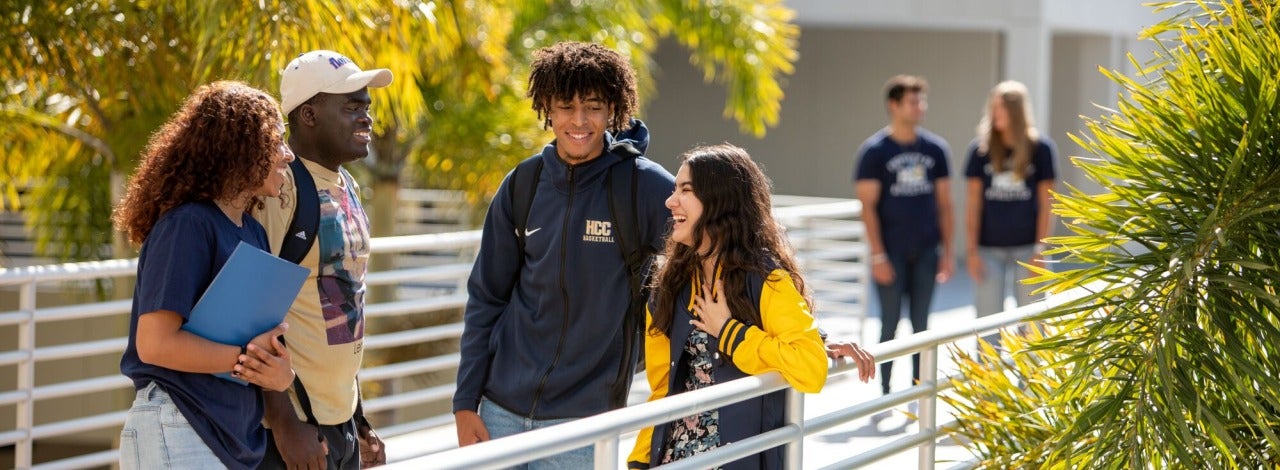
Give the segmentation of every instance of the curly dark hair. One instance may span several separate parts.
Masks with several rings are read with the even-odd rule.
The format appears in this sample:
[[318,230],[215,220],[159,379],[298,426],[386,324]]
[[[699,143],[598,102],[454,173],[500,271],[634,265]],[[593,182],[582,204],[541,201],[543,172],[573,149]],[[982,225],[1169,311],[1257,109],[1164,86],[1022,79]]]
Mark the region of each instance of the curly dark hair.
[[[282,122],[278,105],[269,94],[238,81],[219,81],[198,87],[184,102],[179,110],[151,136],[137,169],[128,184],[124,198],[114,211],[113,220],[117,228],[125,232],[132,243],[141,245],[161,215],[183,203],[198,201],[214,201],[250,193],[263,184],[273,168],[273,158],[279,154],[283,145]],[[256,196],[250,206],[263,204]]]
[[598,44],[566,41],[535,51],[529,82],[528,97],[532,98],[532,106],[544,123],[544,128],[550,127],[550,114],[554,100],[569,100],[594,93],[614,109],[609,126],[615,132],[628,128],[631,118],[637,110],[636,79],[630,64],[618,53]]
[[771,182],[745,150],[730,144],[695,147],[681,156],[682,164],[687,166],[692,180],[693,191],[703,207],[703,212],[694,225],[692,246],[687,246],[668,238],[664,250],[666,261],[654,278],[652,288],[654,293],[651,332],[664,334],[672,324],[676,298],[682,287],[698,273],[705,258],[694,247],[703,246],[705,238],[709,243],[709,256],[716,256],[723,282],[724,296],[734,319],[751,325],[762,326],[758,305],[752,305],[750,292],[746,292],[748,274],[756,273],[767,278],[773,270],[780,268],[789,272],[796,287],[811,308],[814,304],[781,226],[773,217],[771,210]]

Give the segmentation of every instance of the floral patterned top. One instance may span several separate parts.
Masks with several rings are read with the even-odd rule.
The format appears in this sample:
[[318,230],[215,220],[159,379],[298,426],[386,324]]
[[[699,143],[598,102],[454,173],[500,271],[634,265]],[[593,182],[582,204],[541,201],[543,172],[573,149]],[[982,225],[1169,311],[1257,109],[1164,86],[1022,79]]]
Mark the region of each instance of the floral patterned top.
[[[661,463],[665,464],[716,448],[720,445],[719,420],[719,409],[704,412],[673,422],[664,444]],[[714,385],[713,368],[717,353],[713,339],[709,334],[694,328],[686,343],[682,357],[687,359],[690,372],[684,383],[686,391],[691,391]]]

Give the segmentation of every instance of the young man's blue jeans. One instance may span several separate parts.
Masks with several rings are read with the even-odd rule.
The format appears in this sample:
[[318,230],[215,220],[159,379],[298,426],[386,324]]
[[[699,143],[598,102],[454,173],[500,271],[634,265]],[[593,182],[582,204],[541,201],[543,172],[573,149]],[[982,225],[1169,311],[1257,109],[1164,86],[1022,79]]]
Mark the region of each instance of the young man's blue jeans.
[[[486,398],[482,398],[478,412],[487,429],[491,439],[496,439],[572,421],[577,418],[536,420],[516,414],[499,406]],[[594,449],[591,445],[510,468],[524,470],[588,469],[594,466]]]
[[[886,285],[876,284],[881,310],[881,327],[880,343],[894,339],[902,311],[903,298],[907,299],[910,319],[913,331],[917,333],[927,329],[927,323],[939,261],[937,250],[925,250],[914,255],[902,253],[887,253],[895,275],[893,281]],[[883,394],[889,394],[892,362],[888,361],[880,364],[880,375]],[[912,358],[913,368],[913,384],[920,379],[920,363],[919,354],[914,354]]]

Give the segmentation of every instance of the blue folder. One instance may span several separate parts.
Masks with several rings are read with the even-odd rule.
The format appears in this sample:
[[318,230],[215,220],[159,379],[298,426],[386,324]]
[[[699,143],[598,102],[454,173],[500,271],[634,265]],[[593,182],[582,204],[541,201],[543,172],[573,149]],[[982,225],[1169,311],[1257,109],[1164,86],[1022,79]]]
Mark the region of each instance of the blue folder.
[[[238,346],[245,345],[256,336],[273,328],[282,322],[309,273],[308,269],[280,258],[241,241],[193,308],[183,329],[214,342]],[[225,372],[216,376],[242,384],[248,383]]]

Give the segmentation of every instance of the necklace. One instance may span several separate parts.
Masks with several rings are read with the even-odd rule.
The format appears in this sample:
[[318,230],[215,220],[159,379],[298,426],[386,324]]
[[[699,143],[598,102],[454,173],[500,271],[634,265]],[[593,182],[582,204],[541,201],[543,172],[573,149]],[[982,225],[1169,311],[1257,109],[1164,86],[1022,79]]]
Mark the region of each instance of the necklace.
[[238,227],[243,227],[243,215],[247,204],[237,204],[236,202],[219,199],[214,201],[215,205],[219,208],[230,221]]

